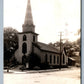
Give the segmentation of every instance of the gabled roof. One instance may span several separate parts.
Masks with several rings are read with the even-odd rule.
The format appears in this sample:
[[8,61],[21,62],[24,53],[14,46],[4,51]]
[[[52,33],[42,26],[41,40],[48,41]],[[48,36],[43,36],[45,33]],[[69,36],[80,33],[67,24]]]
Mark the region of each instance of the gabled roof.
[[33,45],[37,47],[41,50],[51,52],[56,53],[60,53],[60,52],[59,48],[56,48],[47,44],[39,42],[35,43],[32,44],[35,44]]

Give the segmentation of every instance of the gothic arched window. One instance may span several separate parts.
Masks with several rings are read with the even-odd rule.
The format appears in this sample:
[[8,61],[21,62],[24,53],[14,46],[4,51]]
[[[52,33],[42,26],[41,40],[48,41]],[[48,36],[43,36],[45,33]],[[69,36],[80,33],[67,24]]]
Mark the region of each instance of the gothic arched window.
[[50,55],[50,63],[52,63],[52,55]]
[[57,64],[59,64],[59,56],[57,56]]
[[65,64],[65,57],[63,53],[63,64]]
[[25,43],[23,43],[22,48],[22,53],[25,53],[23,54],[27,53],[27,44]]
[[56,58],[54,54],[54,63],[55,65]]
[[46,53],[45,57],[45,61],[47,64],[47,59],[48,57]]
[[27,37],[26,39],[26,35],[23,36],[23,41],[26,41]]

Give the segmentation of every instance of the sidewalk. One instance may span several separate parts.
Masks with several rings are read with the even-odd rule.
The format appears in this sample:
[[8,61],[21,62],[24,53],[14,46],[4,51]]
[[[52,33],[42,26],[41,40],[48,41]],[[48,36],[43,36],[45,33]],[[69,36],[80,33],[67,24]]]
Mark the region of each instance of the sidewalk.
[[17,70],[9,70],[9,72],[6,71],[8,70],[4,70],[4,73],[41,73],[50,72],[59,71],[59,69],[50,69],[46,70],[23,70],[25,71]]
[[21,73],[25,74],[23,73],[42,73],[49,72],[62,71],[68,70],[76,68],[77,67],[65,68],[61,68],[61,71],[58,67],[58,69],[52,69],[40,70],[23,70],[23,71],[19,69],[21,66],[19,66],[13,69],[9,70],[9,72],[7,72],[7,68],[5,71],[4,69],[4,73],[19,73],[17,74]]

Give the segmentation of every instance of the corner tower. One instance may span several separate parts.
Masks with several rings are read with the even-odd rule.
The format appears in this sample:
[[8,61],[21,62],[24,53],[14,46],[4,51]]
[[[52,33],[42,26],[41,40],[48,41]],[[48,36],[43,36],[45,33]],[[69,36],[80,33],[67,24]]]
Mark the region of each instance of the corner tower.
[[26,11],[26,13],[24,23],[22,26],[23,28],[23,32],[35,32],[35,28],[34,30],[35,27],[33,23],[32,13],[30,0],[28,0]]
[[19,61],[21,63],[22,63],[22,59],[24,56],[28,57],[26,56],[30,56],[29,55],[33,50],[33,44],[31,43],[36,42],[37,42],[37,38],[38,34],[36,33],[35,32],[35,27],[33,23],[32,12],[31,11],[31,7],[30,0],[28,0],[26,12],[24,23],[22,26],[23,27],[23,31],[19,33],[18,34],[18,46],[19,44],[18,49],[15,56],[16,56],[18,62]]

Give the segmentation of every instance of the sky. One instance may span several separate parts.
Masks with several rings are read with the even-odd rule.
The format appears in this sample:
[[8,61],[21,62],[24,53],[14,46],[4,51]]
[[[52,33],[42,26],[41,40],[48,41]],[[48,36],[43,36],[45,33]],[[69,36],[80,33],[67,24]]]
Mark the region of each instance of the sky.
[[[62,32],[62,38],[63,40],[68,39],[70,41],[72,41],[76,40],[79,36],[73,34],[76,34],[78,29],[80,29],[80,22],[81,9],[80,9],[81,7],[80,2],[81,4],[80,0],[31,0],[31,4],[33,20],[35,27],[35,32],[39,34],[38,39],[38,41],[45,43],[49,43],[51,42],[53,43],[60,40],[59,32]],[[27,0],[4,0],[4,27],[10,27],[14,28],[20,32],[22,32],[22,24],[24,24],[25,14],[26,14]]]

